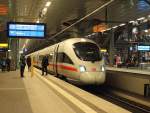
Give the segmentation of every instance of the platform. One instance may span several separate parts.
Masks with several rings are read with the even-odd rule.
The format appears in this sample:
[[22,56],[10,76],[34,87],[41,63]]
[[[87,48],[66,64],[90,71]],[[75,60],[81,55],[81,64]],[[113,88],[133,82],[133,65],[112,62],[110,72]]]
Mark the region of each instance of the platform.
[[19,71],[8,72],[4,72],[4,73],[0,72],[0,109],[1,113],[54,113],[111,113],[128,113],[130,112],[118,106],[104,100],[80,89],[70,84],[52,76],[41,76],[40,71],[39,71],[35,69],[34,71],[34,75],[32,78],[30,72],[25,71],[25,76],[24,78],[20,78],[19,73]]

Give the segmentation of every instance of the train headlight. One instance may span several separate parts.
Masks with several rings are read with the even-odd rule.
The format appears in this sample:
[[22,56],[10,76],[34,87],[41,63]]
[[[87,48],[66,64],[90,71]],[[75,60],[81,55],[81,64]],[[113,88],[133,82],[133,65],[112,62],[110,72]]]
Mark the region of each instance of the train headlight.
[[85,72],[86,70],[85,66],[81,65],[79,66],[80,72]]
[[101,71],[105,72],[103,71],[105,71],[105,68],[103,64],[101,67]]

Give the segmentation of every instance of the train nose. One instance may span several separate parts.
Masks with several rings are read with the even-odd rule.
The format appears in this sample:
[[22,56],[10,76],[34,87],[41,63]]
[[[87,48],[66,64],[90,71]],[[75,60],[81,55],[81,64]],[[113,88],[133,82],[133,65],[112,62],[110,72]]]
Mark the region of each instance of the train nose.
[[103,72],[85,72],[81,74],[80,79],[83,84],[98,84],[96,85],[103,84],[105,81],[105,73]]

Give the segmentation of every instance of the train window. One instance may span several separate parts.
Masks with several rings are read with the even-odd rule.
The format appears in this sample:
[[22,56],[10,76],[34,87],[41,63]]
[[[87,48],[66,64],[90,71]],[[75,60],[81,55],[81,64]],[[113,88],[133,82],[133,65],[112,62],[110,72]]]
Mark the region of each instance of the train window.
[[70,56],[67,56],[64,52],[64,63],[66,63],[73,64],[72,60],[68,57]]
[[39,59],[41,62],[42,60],[44,56],[45,55],[41,55],[40,54]]
[[63,62],[63,53],[57,53],[57,62]]
[[98,47],[94,43],[86,42],[77,42],[79,43],[75,43],[73,46],[73,50],[74,48],[75,53],[79,59],[80,59],[84,61],[99,61],[103,58],[102,57],[99,51],[100,51]]
[[52,62],[53,57],[53,53],[50,53],[49,57],[49,61]]
[[69,56],[62,52],[63,53],[57,53],[58,57],[57,55],[57,61],[61,63],[66,63],[73,64],[72,60],[69,58]]

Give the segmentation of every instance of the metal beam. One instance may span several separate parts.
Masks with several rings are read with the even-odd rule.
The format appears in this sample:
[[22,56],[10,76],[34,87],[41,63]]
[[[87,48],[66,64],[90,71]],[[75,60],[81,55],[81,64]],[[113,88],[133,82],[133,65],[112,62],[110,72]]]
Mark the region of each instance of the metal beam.
[[143,0],[149,5],[150,5],[150,0]]

